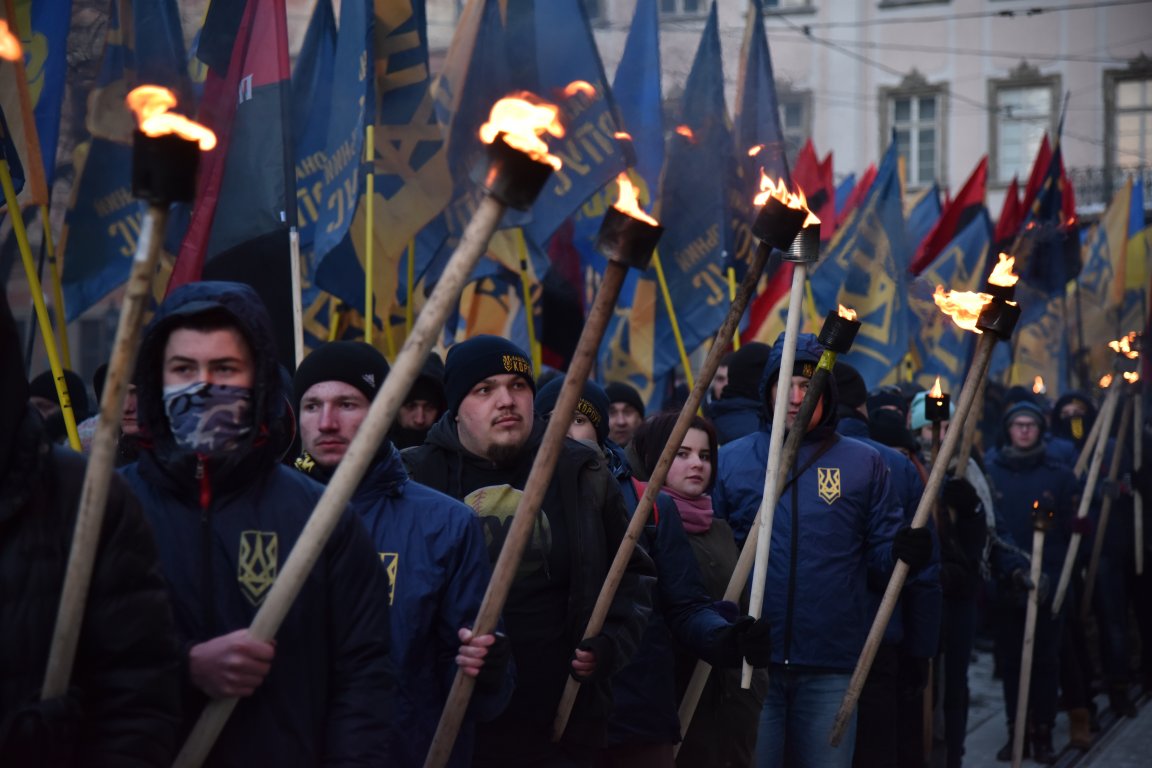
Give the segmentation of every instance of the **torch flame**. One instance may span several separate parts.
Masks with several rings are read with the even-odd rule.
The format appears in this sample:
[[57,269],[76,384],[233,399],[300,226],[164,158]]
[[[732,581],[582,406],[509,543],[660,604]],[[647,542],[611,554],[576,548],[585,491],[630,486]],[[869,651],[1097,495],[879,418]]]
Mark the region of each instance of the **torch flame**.
[[954,323],[960,328],[980,334],[983,332],[976,325],[977,320],[985,305],[992,301],[992,296],[984,293],[957,291],[951,291],[945,292],[942,285],[937,285],[933,298],[940,310],[951,317]]
[[696,139],[694,133],[690,127],[686,125],[680,125],[675,128],[675,132],[685,138],[690,142],[695,143]]
[[838,304],[838,315],[846,320],[853,321],[857,320],[857,312],[854,310],[841,304]]
[[570,83],[563,89],[562,93],[566,98],[570,98],[581,92],[590,98],[595,97],[597,89],[588,82],[583,80],[577,80]]
[[160,86],[144,85],[132,90],[126,97],[127,106],[136,114],[140,131],[149,136],[155,137],[174,133],[185,139],[198,142],[200,149],[204,151],[210,150],[216,146],[216,136],[210,129],[183,116],[167,111],[177,104],[176,96],[169,90]]
[[654,226],[659,226],[658,222],[640,208],[638,201],[638,191],[626,172],[618,174],[617,181],[619,192],[618,199],[613,207],[635,219],[645,222]]
[[941,380],[939,376],[937,376],[933,385],[928,394],[929,399],[940,400],[943,396],[943,392],[941,384]]
[[1140,376],[1138,372],[1125,372],[1121,375],[1123,375],[1124,380],[1130,383],[1135,383],[1139,380]]
[[1014,264],[1015,258],[1005,253],[1001,252],[998,257],[998,262],[988,279],[989,283],[997,286],[1008,287],[1014,286],[1019,281],[1019,276],[1012,272]]
[[1039,501],[1035,500],[1033,504],[1033,509],[1038,511],[1039,507]]
[[632,139],[631,135],[624,131],[616,131],[613,135],[617,140],[626,141],[631,141]]
[[0,58],[6,59],[12,61],[19,59],[22,55],[22,48],[19,39],[11,32],[5,20],[0,20]]
[[1039,375],[1035,375],[1032,390],[1034,394],[1046,394],[1046,387],[1043,378]]
[[1129,359],[1136,359],[1140,356],[1138,350],[1134,348],[1133,343],[1136,341],[1137,332],[1131,332],[1118,340],[1109,342],[1108,346],[1114,351]]
[[559,108],[528,92],[522,91],[498,100],[493,106],[488,121],[481,126],[479,136],[484,143],[491,144],[501,133],[506,144],[529,155],[534,160],[551,165],[557,172],[562,166],[562,159],[551,154],[541,137],[545,132],[557,138],[565,136],[565,130],[558,117]]
[[798,210],[806,210],[808,215],[802,226],[818,225],[821,221],[808,209],[806,198],[802,190],[798,189],[796,193],[789,192],[782,178],[773,182],[761,168],[760,191],[755,197],[754,204],[758,207],[763,206],[770,198],[774,198],[790,208]]
[[750,157],[754,157],[760,153],[764,148],[764,144],[759,144],[750,148],[746,154]]
[[1110,374],[1105,374],[1099,381],[1099,386],[1103,389],[1107,389],[1111,384],[1113,380],[1113,376]]

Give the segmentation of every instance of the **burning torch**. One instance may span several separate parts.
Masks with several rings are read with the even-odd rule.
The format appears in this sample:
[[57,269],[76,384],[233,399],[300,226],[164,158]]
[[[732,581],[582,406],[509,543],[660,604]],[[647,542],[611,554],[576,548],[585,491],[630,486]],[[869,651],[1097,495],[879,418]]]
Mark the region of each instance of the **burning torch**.
[[[1142,492],[1137,487],[1134,492],[1134,528],[1135,550],[1135,571],[1139,576],[1144,571],[1144,501]],[[1133,453],[1134,467],[1138,469],[1143,468],[1143,448],[1144,408],[1143,397],[1141,393],[1137,392],[1134,397],[1133,442]],[[1138,357],[1142,348],[1143,334],[1137,333],[1131,343],[1131,349],[1136,352]]]
[[83,483],[77,519],[42,692],[43,699],[59,697],[67,691],[102,526],[122,417],[123,405],[136,360],[144,313],[148,305],[170,203],[192,201],[200,152],[215,147],[216,139],[212,131],[168,110],[176,105],[176,97],[165,88],[145,85],[128,93],[127,105],[138,117],[139,130],[134,134],[133,157],[133,193],[148,204],[126,288],[100,406],[99,418]]
[[[927,394],[924,400],[924,418],[932,426],[931,464],[935,464],[939,450],[943,422],[948,421],[951,416],[950,411],[951,407],[949,394],[943,392],[940,377],[937,376],[933,386]],[[957,471],[963,473],[963,467]]]
[[1033,535],[1030,576],[1032,585],[1028,594],[1019,678],[1017,709],[1015,715],[1016,727],[1013,732],[1012,766],[1017,767],[1022,763],[1026,719],[1039,604],[1039,587],[1042,576],[1042,559],[1046,533],[1050,526],[1054,511],[1046,507],[1042,508],[1038,500],[1033,504]]
[[[980,383],[985,378],[995,342],[1009,339],[1020,317],[1020,307],[1013,299],[1015,286],[1020,277],[1011,271],[1016,259],[1001,253],[982,293],[945,291],[938,285],[934,297],[937,304],[961,328],[981,334],[977,342],[972,364],[964,381],[951,428],[943,440],[911,524],[913,528],[924,526],[938,496],[949,463],[964,432],[961,427],[969,416]],[[838,747],[847,726],[909,571],[908,564],[898,559],[833,726],[829,742]]]
[[[1100,382],[1109,389],[1099,419],[1102,423],[1094,446],[1083,493],[1077,513],[1077,521],[1087,517],[1099,478],[1111,428],[1118,406],[1124,380],[1134,381],[1139,379],[1135,369],[1138,352],[1132,348],[1131,342],[1135,337],[1135,333],[1108,344],[1117,354],[1115,366],[1117,375],[1106,375]],[[1073,530],[1052,605],[1053,615],[1057,614],[1062,606],[1071,578],[1075,560],[1083,536],[1079,531]]]
[[[564,130],[558,119],[558,108],[529,93],[519,92],[496,102],[479,135],[488,146],[489,165],[483,184],[486,193],[417,319],[339,467],[324,492],[248,631],[255,639],[272,641],[382,442],[402,402],[418,374],[447,317],[456,306],[465,283],[507,208],[529,209],[553,171],[561,167],[561,159],[549,153],[542,135],[563,136]],[[218,699],[208,703],[176,759],[175,768],[194,768],[201,765],[238,701],[234,699]]]

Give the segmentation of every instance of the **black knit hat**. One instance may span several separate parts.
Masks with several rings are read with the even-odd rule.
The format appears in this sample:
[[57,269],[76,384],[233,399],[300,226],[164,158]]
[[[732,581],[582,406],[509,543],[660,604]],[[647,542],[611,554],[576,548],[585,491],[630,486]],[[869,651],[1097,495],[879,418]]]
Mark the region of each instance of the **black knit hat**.
[[494,335],[478,335],[457,344],[449,349],[445,363],[445,391],[448,411],[456,413],[462,401],[474,385],[491,376],[506,374],[514,374],[525,378],[535,394],[536,389],[531,363],[527,354],[510,340]]
[[381,353],[369,344],[359,341],[335,341],[323,344],[307,356],[299,366],[293,379],[293,386],[297,411],[306,392],[315,384],[328,381],[339,381],[352,386],[362,392],[370,403],[382,385],[389,371],[389,365]]
[[1046,420],[1044,410],[1039,406],[1030,400],[1022,400],[1014,403],[1008,407],[1003,416],[1003,426],[1006,434],[1012,421],[1022,416],[1031,417],[1038,425],[1041,435],[1046,427]]
[[760,342],[750,342],[745,344],[739,350],[728,355],[728,382],[721,394],[721,399],[741,398],[755,400],[759,399],[759,385],[771,351],[771,346]]
[[[586,381],[575,409],[578,412],[586,416],[595,429],[598,443],[603,444],[607,439],[609,432],[608,416],[609,406],[609,399],[604,389],[594,382]],[[553,378],[538,391],[535,400],[535,411],[546,418],[554,409],[564,382],[564,376]]]
[[609,404],[622,402],[632,406],[638,411],[642,418],[645,413],[645,404],[639,392],[633,387],[627,384],[619,382],[613,382],[606,385],[605,390]]
[[866,385],[860,373],[851,365],[841,362],[836,362],[833,369],[833,375],[836,381],[840,404],[854,410],[866,404],[868,398]]

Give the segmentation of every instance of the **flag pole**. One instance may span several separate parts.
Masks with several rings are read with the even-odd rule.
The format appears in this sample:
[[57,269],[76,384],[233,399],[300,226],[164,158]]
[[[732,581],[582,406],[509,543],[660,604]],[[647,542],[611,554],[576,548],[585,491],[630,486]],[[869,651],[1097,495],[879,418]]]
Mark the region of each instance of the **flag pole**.
[[1037,506],[1033,513],[1033,537],[1030,574],[1032,586],[1028,594],[1018,687],[1018,698],[1013,731],[1012,754],[1012,768],[1019,768],[1022,762],[1031,676],[1034,653],[1036,625],[1039,611],[1039,587],[1042,577],[1042,559],[1046,532],[1050,524],[1047,515],[1047,510],[1041,509]]
[[75,414],[69,394],[48,311],[44,301],[43,290],[35,268],[22,214],[7,159],[0,156],[0,181],[12,226],[21,256],[49,362],[55,383],[70,446],[79,453],[82,449],[78,434]]
[[410,334],[413,326],[414,310],[413,298],[415,278],[415,236],[409,240],[408,246],[407,275],[407,286],[405,310],[405,326],[406,334]]
[[[728,282],[730,303],[735,303],[737,294],[737,285],[735,269],[733,266],[728,266],[726,271]],[[739,326],[737,325],[732,334],[731,339],[732,347],[734,351],[739,350],[741,345],[740,341]]]
[[[373,285],[374,281],[373,234],[373,210],[372,193],[370,192],[367,199],[365,222],[365,260],[364,271],[365,275],[364,316],[365,321],[364,330],[364,341],[371,345],[373,341],[375,318]],[[365,162],[372,162],[372,157],[374,134],[374,124],[370,123],[365,128],[366,139],[365,144]],[[369,173],[366,182],[374,193],[374,185],[373,174]]]
[[44,204],[40,206],[42,226],[42,240],[46,250],[53,291],[53,296],[56,325],[59,330],[59,349],[63,368],[72,369],[65,307],[61,279],[56,251],[51,229],[48,205]]
[[540,345],[536,335],[534,306],[531,293],[526,236],[522,227],[517,229],[517,235],[519,264],[522,292],[522,298],[525,314],[529,347],[535,376],[539,376],[542,368],[542,355]]
[[[1081,607],[1081,617],[1087,619],[1091,612],[1092,598],[1105,536],[1113,504],[1114,498],[1110,493],[1103,498],[1093,539],[1093,545],[1083,591]],[[1119,471],[1127,444],[1133,412],[1134,398],[1126,396],[1119,424],[1116,442],[1113,450],[1107,479],[1110,487],[1114,488],[1119,475]]]
[[662,266],[659,250],[657,248],[652,257],[652,265],[655,269],[658,282],[669,320],[689,389],[694,388],[694,382],[690,363],[680,330],[670,293]]

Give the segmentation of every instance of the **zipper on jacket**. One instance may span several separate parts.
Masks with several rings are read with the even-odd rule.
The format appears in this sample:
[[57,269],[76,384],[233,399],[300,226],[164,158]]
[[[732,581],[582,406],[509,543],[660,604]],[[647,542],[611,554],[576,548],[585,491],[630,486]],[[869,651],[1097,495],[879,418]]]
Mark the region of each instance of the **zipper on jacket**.
[[799,478],[794,477],[791,490],[792,521],[791,532],[789,573],[784,632],[784,645],[783,656],[785,665],[789,664],[790,648],[792,633],[793,616],[795,601],[798,547],[799,510],[798,503],[798,492]]
[[211,540],[212,536],[210,508],[212,497],[210,480],[205,457],[198,454],[195,475],[199,488],[201,547],[201,567],[202,597],[205,608],[204,621],[204,630],[206,637],[212,637],[215,633],[214,599],[212,593],[211,552]]

